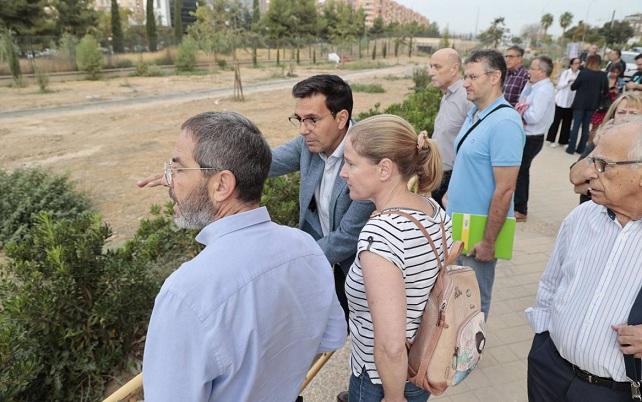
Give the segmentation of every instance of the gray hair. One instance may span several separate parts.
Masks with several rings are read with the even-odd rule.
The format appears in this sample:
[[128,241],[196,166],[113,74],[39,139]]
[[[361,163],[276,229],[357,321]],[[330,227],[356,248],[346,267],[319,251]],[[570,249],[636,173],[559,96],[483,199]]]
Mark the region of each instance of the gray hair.
[[542,69],[547,77],[550,77],[552,73],[553,69],[553,63],[552,59],[546,56],[539,56],[535,58],[534,59],[534,60],[538,60],[540,69]]
[[214,175],[217,171],[228,170],[235,176],[238,199],[244,202],[256,202],[260,200],[264,184],[270,168],[272,159],[270,148],[260,131],[250,120],[240,114],[233,112],[205,112],[192,117],[183,123],[181,128],[196,141],[193,156],[200,167],[210,167],[216,170],[203,170],[204,175]]

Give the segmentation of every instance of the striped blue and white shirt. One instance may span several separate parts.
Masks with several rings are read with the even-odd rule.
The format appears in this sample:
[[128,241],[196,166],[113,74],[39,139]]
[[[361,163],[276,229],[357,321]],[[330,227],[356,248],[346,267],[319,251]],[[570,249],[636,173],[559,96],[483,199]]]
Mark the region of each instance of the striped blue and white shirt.
[[419,228],[405,217],[398,215],[382,215],[369,220],[360,233],[357,248],[357,256],[346,278],[345,290],[349,306],[349,325],[352,342],[350,364],[353,374],[359,378],[364,366],[373,384],[382,384],[376,368],[374,358],[374,326],[367,300],[359,253],[367,250],[385,258],[398,268],[405,282],[406,298],[406,339],[410,341],[414,340],[430,292],[436,280],[438,272],[437,258],[443,259],[443,237],[439,222],[444,222],[447,239],[445,239],[448,249],[452,244],[450,219],[434,200],[429,200],[435,210],[433,216],[428,216],[420,211],[404,208],[403,211],[411,215],[423,225],[430,235],[439,253],[438,258],[434,253],[429,243]]
[[548,331],[561,356],[582,369],[598,376],[612,378],[617,381],[626,381],[623,354],[618,348],[617,335],[610,325],[626,323],[630,311],[642,284],[642,221],[630,221],[623,228],[606,208],[591,202],[587,202],[574,209],[562,223],[554,250],[540,282],[535,305],[526,310],[527,319],[536,333]]

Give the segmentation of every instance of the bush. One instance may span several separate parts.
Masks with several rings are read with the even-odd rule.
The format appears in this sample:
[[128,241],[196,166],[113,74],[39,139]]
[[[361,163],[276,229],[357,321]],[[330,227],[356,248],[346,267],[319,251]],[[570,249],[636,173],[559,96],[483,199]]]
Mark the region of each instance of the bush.
[[34,72],[36,80],[38,84],[40,93],[48,93],[49,91],[48,87],[49,85],[49,77],[42,67],[38,64],[34,64]]
[[224,59],[217,59],[216,62],[219,67],[219,68],[224,69],[227,67],[227,61]]
[[384,113],[394,114],[404,118],[412,124],[416,131],[426,130],[431,135],[434,128],[434,122],[439,106],[441,95],[440,91],[436,88],[432,87],[427,87],[426,89],[418,91],[407,96],[401,104],[393,104],[387,107],[384,111],[380,111],[380,104],[378,103],[371,109],[358,115],[358,121],[373,115]]
[[177,54],[175,64],[177,71],[182,72],[190,72],[195,70],[196,64],[196,58],[198,47],[196,41],[189,36],[186,36],[182,41],[180,45],[177,50]]
[[385,89],[379,84],[362,84],[356,83],[350,85],[352,92],[376,93],[384,93]]
[[121,59],[117,61],[115,65],[116,68],[130,68],[134,66],[134,64],[131,60],[127,59]]
[[299,215],[299,204],[298,199],[299,191],[300,175],[298,172],[282,176],[270,178],[266,181],[261,201],[262,205],[266,206],[273,221],[283,225],[294,227],[298,227]]
[[105,251],[105,243],[111,232],[94,213],[87,212],[71,218],[57,220],[46,212],[38,215],[31,235],[28,240],[6,246],[8,262],[2,269],[5,273],[0,280],[0,293],[3,297],[0,323],[4,324],[0,336],[0,355],[3,359],[3,368],[0,372],[0,400],[25,401],[55,400],[60,401],[87,401],[100,400],[104,392],[104,385],[110,377],[123,369],[133,348],[142,342],[157,286],[144,266],[122,259],[119,252]]
[[66,176],[52,175],[41,169],[18,169],[11,173],[0,170],[0,217],[0,248],[9,241],[19,242],[25,239],[33,225],[36,214],[43,211],[47,211],[56,219],[72,217],[90,209],[89,201],[85,196],[74,192],[71,184]]
[[142,56],[136,64],[135,67],[134,75],[139,76],[147,76],[149,69],[149,64],[144,61],[143,62]]
[[425,90],[431,82],[431,79],[426,68],[419,67],[414,69],[412,78],[415,84],[415,91]]
[[103,61],[103,57],[98,43],[93,36],[88,34],[84,36],[76,48],[76,60],[78,69],[87,73],[87,78],[93,80],[98,79],[99,75],[102,70]]

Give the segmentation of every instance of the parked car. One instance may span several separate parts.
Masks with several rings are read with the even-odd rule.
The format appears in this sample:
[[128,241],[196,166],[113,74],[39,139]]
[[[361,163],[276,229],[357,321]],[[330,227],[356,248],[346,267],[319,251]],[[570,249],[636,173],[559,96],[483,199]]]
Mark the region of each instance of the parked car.
[[635,62],[635,57],[641,53],[633,51],[621,51],[621,58],[626,64],[626,69],[624,73],[625,79],[630,79],[633,74],[638,71],[637,66]]

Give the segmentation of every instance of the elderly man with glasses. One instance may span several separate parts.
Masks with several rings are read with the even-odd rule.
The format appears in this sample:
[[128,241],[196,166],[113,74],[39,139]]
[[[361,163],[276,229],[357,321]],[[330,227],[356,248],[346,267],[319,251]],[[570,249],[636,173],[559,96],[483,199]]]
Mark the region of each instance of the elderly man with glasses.
[[631,401],[632,397],[639,396],[639,377],[635,382],[635,358],[642,357],[642,325],[642,303],[636,302],[642,285],[642,271],[640,267],[642,259],[642,196],[642,119],[638,118],[611,126],[601,138],[591,156],[581,162],[591,190],[592,200],[575,208],[562,223],[554,249],[540,282],[535,305],[526,310],[527,319],[536,334],[528,359],[528,393],[530,402],[559,401],[605,402],[616,401]]
[[265,208],[258,206],[272,160],[270,148],[257,127],[243,116],[232,112],[209,112],[192,117],[183,124],[170,161],[165,165],[164,182],[175,205],[175,222],[179,227],[201,229],[195,239],[205,247],[197,256],[182,265],[165,281],[155,301],[146,339],[143,363],[145,399],[151,401],[294,401],[308,369],[316,354],[341,348],[345,340],[347,329],[333,286],[330,265],[317,243],[302,231],[274,224]]

